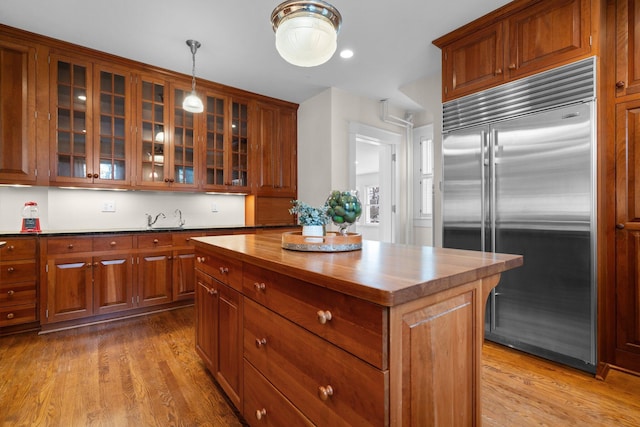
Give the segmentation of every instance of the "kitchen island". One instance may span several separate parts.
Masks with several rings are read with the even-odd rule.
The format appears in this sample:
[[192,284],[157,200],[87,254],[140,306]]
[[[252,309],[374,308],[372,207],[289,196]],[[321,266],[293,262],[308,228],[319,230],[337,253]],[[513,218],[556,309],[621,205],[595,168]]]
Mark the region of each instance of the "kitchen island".
[[251,425],[420,425],[481,425],[480,384],[485,302],[489,293],[498,283],[501,272],[522,265],[522,256],[400,245],[364,240],[362,250],[333,253],[301,252],[282,249],[280,233],[271,234],[204,237],[193,239],[196,251],[196,349],[224,391]]

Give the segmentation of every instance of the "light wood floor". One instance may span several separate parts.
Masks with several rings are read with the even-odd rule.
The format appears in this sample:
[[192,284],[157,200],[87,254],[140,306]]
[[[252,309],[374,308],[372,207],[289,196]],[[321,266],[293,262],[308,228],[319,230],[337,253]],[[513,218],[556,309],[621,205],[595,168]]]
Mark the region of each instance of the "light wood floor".
[[[223,396],[193,350],[193,306],[168,312],[38,336],[34,332],[0,338],[0,426],[212,426],[221,427],[242,425],[231,406]],[[640,426],[640,378],[612,371],[605,382],[599,381],[586,374],[492,344],[487,344],[484,349],[483,426]]]

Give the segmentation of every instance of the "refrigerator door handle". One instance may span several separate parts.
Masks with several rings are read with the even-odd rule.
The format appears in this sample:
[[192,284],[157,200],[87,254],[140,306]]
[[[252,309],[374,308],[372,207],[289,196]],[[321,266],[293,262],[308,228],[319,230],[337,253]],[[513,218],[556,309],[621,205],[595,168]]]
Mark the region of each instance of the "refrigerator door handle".
[[481,178],[481,183],[480,187],[481,191],[480,198],[481,202],[480,222],[481,251],[486,251],[486,212],[487,208],[486,204],[486,177],[487,173],[484,168],[490,167],[489,159],[487,155],[488,151],[488,136],[484,129],[481,133],[481,147],[480,151],[481,157],[481,163],[482,167],[480,172]]
[[490,215],[491,245],[490,252],[496,252],[496,222],[497,200],[496,193],[497,189],[496,180],[496,153],[498,145],[498,131],[494,128],[492,131],[489,154],[490,158]]

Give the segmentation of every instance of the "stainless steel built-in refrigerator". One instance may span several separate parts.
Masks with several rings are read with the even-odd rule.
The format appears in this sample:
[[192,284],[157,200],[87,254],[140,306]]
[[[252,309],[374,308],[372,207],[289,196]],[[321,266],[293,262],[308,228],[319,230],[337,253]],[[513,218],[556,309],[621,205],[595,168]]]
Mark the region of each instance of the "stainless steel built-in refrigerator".
[[501,281],[489,297],[486,316],[486,338],[546,358],[595,373],[596,358],[595,225],[595,61],[590,59],[575,63],[444,104],[443,139],[443,247],[520,254],[524,256],[524,266],[502,274]]

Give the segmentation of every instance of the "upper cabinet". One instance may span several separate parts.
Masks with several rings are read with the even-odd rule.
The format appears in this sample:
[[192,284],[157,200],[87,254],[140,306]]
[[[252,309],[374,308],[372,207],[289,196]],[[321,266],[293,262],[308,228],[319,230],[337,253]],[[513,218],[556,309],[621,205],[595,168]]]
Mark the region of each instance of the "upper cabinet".
[[296,147],[297,135],[297,111],[293,108],[260,102],[257,105],[257,120],[256,175],[255,180],[257,187],[256,194],[267,196],[290,197],[295,198],[297,189],[297,151]]
[[434,44],[442,49],[443,71],[443,102],[529,75],[588,56],[591,52],[591,17],[589,0],[546,0],[534,2],[517,1],[510,4],[434,41]]
[[37,178],[36,158],[37,154],[36,141],[36,48],[0,36],[0,183],[17,183],[32,184],[36,182]]
[[57,54],[51,54],[50,59],[50,183],[96,187],[125,186],[130,184],[130,148],[131,144],[130,125],[131,76],[127,70]]
[[616,96],[622,96],[640,93],[640,26],[636,32],[637,22],[640,22],[640,1],[632,0],[618,0],[616,4],[616,80],[615,84]]

